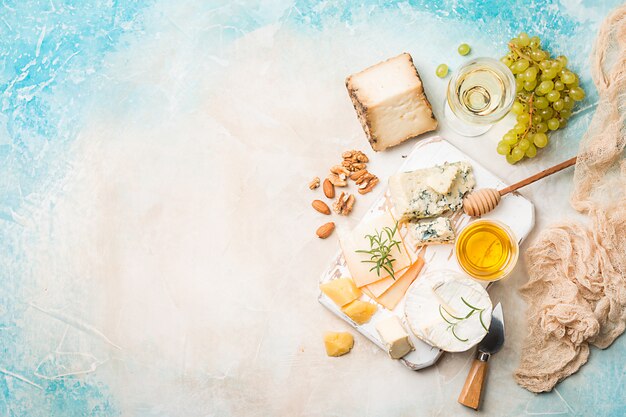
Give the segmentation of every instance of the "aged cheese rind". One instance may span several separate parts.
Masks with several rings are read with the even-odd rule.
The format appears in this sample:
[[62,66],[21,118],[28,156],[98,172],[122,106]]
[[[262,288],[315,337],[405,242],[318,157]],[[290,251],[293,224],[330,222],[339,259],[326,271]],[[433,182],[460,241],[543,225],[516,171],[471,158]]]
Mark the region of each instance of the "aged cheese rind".
[[[428,343],[445,351],[454,352],[459,352],[467,350],[478,343],[487,333],[483,325],[488,329],[491,321],[492,307],[491,301],[485,289],[478,283],[455,272],[444,270],[430,273],[424,276],[411,287],[407,293],[405,301],[405,316],[412,332],[419,338]],[[455,332],[458,338],[451,331],[450,324],[442,317],[443,313],[449,321],[457,322],[447,315],[446,311],[457,317],[466,317],[471,310],[462,300],[473,306],[483,309],[482,318],[483,324],[481,324],[479,312],[472,314],[469,318],[458,321],[455,327]],[[445,311],[440,311],[440,305]]]
[[407,52],[370,67],[365,70],[347,77],[346,86],[360,122],[372,147],[377,152],[399,144],[408,139],[437,128],[437,121],[433,114],[431,106],[424,92],[422,83],[411,56]]
[[455,235],[450,219],[446,217],[436,217],[438,218],[425,220],[408,222],[407,226],[412,236],[416,241],[418,246],[435,243],[442,244],[454,241]]
[[392,359],[400,359],[414,349],[408,334],[402,325],[399,318],[394,315],[381,320],[376,323],[376,329],[382,341],[386,348],[389,355]]
[[[438,216],[447,211],[455,211],[461,208],[464,195],[472,190],[476,184],[471,165],[466,162],[454,162],[409,172],[394,174],[389,179],[389,189],[396,213],[402,223],[410,220]],[[450,167],[456,170],[456,174],[450,184],[446,184],[446,181],[439,181],[437,177],[442,176],[449,179]],[[448,193],[439,193],[432,186],[449,189]]]

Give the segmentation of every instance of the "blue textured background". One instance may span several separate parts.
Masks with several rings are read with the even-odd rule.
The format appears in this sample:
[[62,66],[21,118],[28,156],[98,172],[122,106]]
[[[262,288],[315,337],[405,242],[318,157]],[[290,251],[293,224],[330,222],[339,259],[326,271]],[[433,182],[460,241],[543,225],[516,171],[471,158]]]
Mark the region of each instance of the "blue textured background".
[[[110,0],[106,1],[54,1],[44,2],[4,0],[0,6],[0,88],[1,92],[0,135],[0,416],[38,417],[61,416],[114,416],[124,414],[97,373],[47,380],[34,376],[32,364],[39,362],[37,339],[22,332],[36,277],[31,268],[33,254],[27,250],[44,234],[55,231],[32,227],[32,219],[52,208],[51,197],[63,192],[64,180],[72,170],[71,153],[85,116],[116,104],[98,102],[112,86],[102,74],[102,67],[121,64],[106,61],[110,53],[123,50],[136,39],[157,35],[146,31],[146,15],[152,22],[169,19],[167,2]],[[198,53],[224,58],[232,41],[264,26],[278,24],[313,38],[330,27],[339,24],[349,26],[376,25],[392,12],[443,23],[431,34],[433,43],[452,38],[456,43],[480,37],[481,44],[472,43],[475,48],[496,48],[501,55],[506,40],[521,30],[541,36],[547,47],[570,57],[570,66],[580,73],[588,95],[584,105],[592,106],[596,99],[587,64],[595,35],[597,20],[589,21],[590,14],[600,18],[621,2],[617,0],[567,2],[534,0],[530,1],[486,0],[402,1],[395,2],[367,1],[358,6],[349,1],[317,2],[303,0],[275,2],[264,7],[252,2],[185,1],[185,8],[194,8],[200,22],[232,28],[223,32],[218,42],[199,43]],[[607,404],[601,415],[626,415],[624,399],[614,398],[624,391],[610,389],[623,375],[623,369],[614,368],[615,375],[600,375],[597,382],[608,389],[595,391],[600,398],[597,403]],[[567,129],[573,137],[584,131],[589,119],[581,118]],[[619,362],[619,351],[610,350],[604,360]],[[186,103],[191,107],[200,92],[189,92]],[[215,78],[228,69],[214,64]],[[585,388],[567,385],[568,395]],[[161,415],[156,407],[144,415]],[[441,60],[450,55],[448,51],[442,51]],[[185,28],[194,36],[194,28]],[[575,149],[576,141],[567,147]]]

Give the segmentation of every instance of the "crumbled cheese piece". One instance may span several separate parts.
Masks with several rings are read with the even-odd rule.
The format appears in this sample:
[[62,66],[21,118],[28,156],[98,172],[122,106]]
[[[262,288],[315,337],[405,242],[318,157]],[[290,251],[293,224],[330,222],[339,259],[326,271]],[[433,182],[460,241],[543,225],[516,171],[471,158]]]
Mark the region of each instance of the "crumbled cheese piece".
[[412,222],[408,223],[408,227],[413,237],[417,242],[418,245],[424,245],[430,243],[448,243],[454,241],[455,235],[450,219],[446,217],[438,217],[433,220],[425,220],[417,222]]

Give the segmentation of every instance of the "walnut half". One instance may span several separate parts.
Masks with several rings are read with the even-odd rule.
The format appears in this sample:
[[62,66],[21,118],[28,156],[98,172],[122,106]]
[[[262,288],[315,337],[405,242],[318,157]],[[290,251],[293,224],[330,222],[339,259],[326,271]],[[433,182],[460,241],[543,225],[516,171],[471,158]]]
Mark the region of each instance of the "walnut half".
[[355,200],[355,196],[351,194],[347,194],[343,191],[333,204],[333,209],[337,214],[344,215],[348,215],[352,211]]

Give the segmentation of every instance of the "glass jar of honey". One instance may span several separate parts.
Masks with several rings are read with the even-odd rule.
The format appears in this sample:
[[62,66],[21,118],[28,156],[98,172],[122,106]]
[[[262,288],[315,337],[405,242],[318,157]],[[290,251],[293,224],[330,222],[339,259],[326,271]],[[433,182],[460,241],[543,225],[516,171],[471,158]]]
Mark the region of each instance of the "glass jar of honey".
[[518,259],[519,253],[519,246],[516,238],[508,226],[498,221],[482,219],[471,223],[462,230],[456,241],[456,258],[462,270],[475,279],[482,281],[497,281],[507,276],[513,269]]

